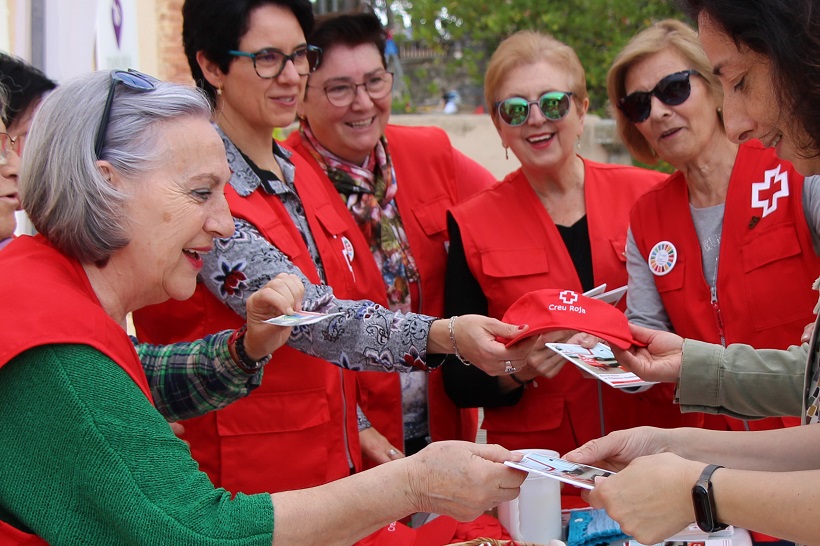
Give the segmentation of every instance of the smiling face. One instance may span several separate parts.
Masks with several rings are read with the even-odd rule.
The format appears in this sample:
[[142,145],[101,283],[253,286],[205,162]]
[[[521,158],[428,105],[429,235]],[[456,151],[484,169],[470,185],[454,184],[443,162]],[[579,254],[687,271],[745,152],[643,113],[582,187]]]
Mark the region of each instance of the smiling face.
[[[682,169],[686,163],[697,159],[716,139],[724,137],[716,111],[718,107],[705,79],[692,74],[689,79],[691,90],[689,98],[679,105],[666,105],[653,95],[651,99],[651,108],[649,116],[645,121],[635,124],[636,128],[660,157],[678,169]],[[663,77],[691,68],[685,59],[675,49],[669,48],[637,62],[624,74],[625,95],[638,91],[651,91]]]
[[[6,163],[0,166],[0,240],[13,236],[16,226],[15,211],[19,209],[20,205],[20,199],[18,193],[18,185],[17,181],[19,168],[19,158],[14,151],[10,151]],[[0,132],[6,132],[6,127],[0,120]]]
[[180,300],[190,297],[194,292],[197,274],[202,266],[201,254],[212,249],[214,237],[229,237],[233,231],[233,221],[223,192],[230,174],[222,141],[207,120],[193,117],[176,120],[158,127],[160,146],[167,150],[162,161],[162,166],[143,175],[136,180],[123,179],[115,173],[116,181],[130,196],[125,209],[130,243],[112,255],[112,262],[124,263],[130,271],[136,294],[136,308],[172,298]]
[[[228,73],[223,73],[217,68],[210,70],[203,69],[210,83],[222,91],[217,104],[218,119],[233,127],[244,127],[269,133],[274,127],[286,127],[295,120],[298,97],[303,94],[306,77],[300,76],[292,62],[288,61],[282,71],[277,77],[269,79],[261,78],[255,70],[253,60],[247,57],[236,57],[230,64]],[[268,4],[257,8],[250,13],[248,30],[239,40],[238,50],[251,53],[267,48],[274,48],[288,54],[306,45],[305,37],[297,20],[291,11],[281,6]]]
[[333,106],[328,100],[324,89],[336,83],[348,83],[359,84],[385,72],[381,56],[376,46],[372,44],[364,44],[352,47],[341,45],[334,46],[325,52],[321,65],[311,76],[302,109],[304,116],[308,119],[313,134],[322,145],[336,155],[355,164],[362,163],[384,133],[390,114],[392,98],[390,93],[380,99],[371,99],[362,86],[358,87],[353,102],[345,107]]
[[[525,172],[538,176],[554,177],[575,157],[575,146],[582,132],[585,113],[588,106],[588,99],[584,99],[581,108],[573,96],[568,114],[560,120],[554,121],[547,119],[537,106],[531,105],[528,120],[521,125],[513,127],[506,124],[495,115],[493,119],[504,147],[509,147],[520,161]],[[498,89],[497,93],[498,101],[513,97],[522,97],[530,101],[536,101],[547,91],[572,91],[570,75],[561,67],[543,60],[534,63],[522,65],[511,69]]]
[[820,173],[820,158],[801,158],[800,143],[808,141],[805,132],[793,122],[789,122],[790,116],[781,109],[782,103],[775,92],[770,62],[767,58],[750,50],[743,45],[739,47],[705,15],[699,17],[699,39],[724,90],[723,116],[727,134],[734,142],[744,142],[751,139],[758,139],[766,146],[773,147],[780,158],[790,161],[800,173],[807,176]]

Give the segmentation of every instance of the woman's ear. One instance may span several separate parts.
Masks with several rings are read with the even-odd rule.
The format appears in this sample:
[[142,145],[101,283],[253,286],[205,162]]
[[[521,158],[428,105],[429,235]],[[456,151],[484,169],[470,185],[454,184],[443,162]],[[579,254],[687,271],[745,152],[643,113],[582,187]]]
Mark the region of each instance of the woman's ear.
[[196,60],[206,79],[214,88],[219,89],[223,88],[223,82],[225,75],[219,67],[217,63],[209,59],[203,50],[199,50],[196,54]]
[[112,166],[108,161],[102,160],[97,160],[96,165],[102,176],[112,187],[122,190],[123,188],[124,181],[117,171]]

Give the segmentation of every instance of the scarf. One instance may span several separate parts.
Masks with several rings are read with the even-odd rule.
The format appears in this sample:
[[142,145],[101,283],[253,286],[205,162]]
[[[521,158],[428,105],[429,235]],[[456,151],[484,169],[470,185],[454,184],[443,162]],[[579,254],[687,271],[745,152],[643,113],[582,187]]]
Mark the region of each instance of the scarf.
[[322,146],[314,136],[307,121],[302,118],[300,126],[300,133],[304,146],[327,174],[358,224],[369,245],[386,285],[388,303],[391,310],[411,311],[410,284],[419,281],[418,269],[412,256],[406,234],[395,200],[397,189],[395,172],[391,161],[386,138],[382,137],[362,165],[356,165],[337,156]]

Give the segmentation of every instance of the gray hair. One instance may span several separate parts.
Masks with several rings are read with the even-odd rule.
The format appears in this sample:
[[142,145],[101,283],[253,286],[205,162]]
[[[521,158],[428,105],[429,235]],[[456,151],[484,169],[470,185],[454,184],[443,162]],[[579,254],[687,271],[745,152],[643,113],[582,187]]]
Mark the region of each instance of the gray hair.
[[97,130],[100,123],[111,80],[110,71],[100,71],[81,76],[57,88],[42,103],[28,136],[19,179],[19,188],[22,204],[36,229],[63,253],[85,263],[105,263],[113,252],[126,246],[130,240],[123,220],[125,203],[130,196],[106,180],[96,163],[98,159],[105,160],[125,178],[135,180],[161,165],[166,159],[166,150],[161,141],[162,126],[188,116],[210,119],[213,112],[205,95],[195,87],[156,81],[154,91],[137,91],[117,83],[101,157],[97,158],[94,151]]

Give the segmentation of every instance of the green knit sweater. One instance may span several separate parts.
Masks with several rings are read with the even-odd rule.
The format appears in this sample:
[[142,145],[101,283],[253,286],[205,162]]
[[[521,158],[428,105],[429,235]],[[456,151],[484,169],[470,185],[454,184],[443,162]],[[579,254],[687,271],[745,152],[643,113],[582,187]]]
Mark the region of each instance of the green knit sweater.
[[0,369],[0,519],[40,536],[53,546],[66,545],[140,544],[167,545],[271,545],[273,529],[273,509],[269,495],[237,495],[234,499],[223,489],[215,489],[205,474],[200,472],[186,445],[173,434],[167,423],[120,367],[98,351],[84,345],[53,345],[35,348],[20,355]]

